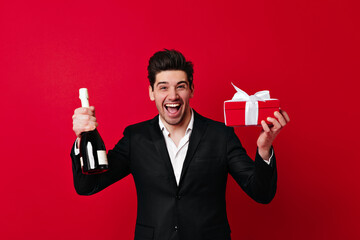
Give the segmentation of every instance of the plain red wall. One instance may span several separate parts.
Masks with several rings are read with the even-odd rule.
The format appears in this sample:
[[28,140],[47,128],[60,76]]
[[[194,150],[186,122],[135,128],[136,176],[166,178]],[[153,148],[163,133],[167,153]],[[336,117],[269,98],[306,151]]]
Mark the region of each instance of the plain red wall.
[[[109,150],[118,141],[125,126],[151,118],[158,112],[148,97],[147,61],[154,52],[168,47],[182,51],[195,65],[195,94],[191,104],[199,113],[223,122],[223,101],[231,98],[234,93],[231,82],[251,94],[260,90],[269,89],[273,97],[280,99],[282,108],[290,114],[291,122],[281,133],[274,144],[277,157],[279,178],[277,195],[270,205],[261,205],[254,202],[229,178],[227,193],[228,212],[233,239],[359,239],[359,125],[358,97],[359,67],[359,25],[357,1],[286,0],[270,1],[72,1],[0,1],[0,44],[1,162],[0,239],[132,239],[136,217],[136,193],[132,177],[128,177],[95,195],[87,197],[77,195],[73,187],[69,152],[75,136],[72,130],[72,111],[80,105],[77,88],[88,87],[90,94],[90,103],[96,106],[100,132]],[[236,128],[238,135],[250,155],[254,157],[256,141],[260,128]]]

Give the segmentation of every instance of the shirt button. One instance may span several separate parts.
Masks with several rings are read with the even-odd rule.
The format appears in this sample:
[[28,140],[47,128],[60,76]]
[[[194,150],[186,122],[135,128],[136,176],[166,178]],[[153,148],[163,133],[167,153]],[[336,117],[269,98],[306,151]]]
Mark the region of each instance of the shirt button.
[[175,226],[174,227],[175,231],[178,231],[179,229],[177,225]]

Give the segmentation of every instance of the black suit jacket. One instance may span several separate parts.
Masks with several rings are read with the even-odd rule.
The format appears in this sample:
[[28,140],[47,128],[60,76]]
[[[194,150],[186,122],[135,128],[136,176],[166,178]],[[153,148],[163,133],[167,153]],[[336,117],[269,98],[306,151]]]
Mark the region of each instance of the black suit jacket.
[[225,194],[227,179],[229,173],[247,194],[256,201],[262,203],[269,203],[275,196],[277,176],[274,156],[270,165],[266,164],[257,153],[254,162],[247,154],[234,132],[233,128],[227,127],[223,124],[203,117],[195,112],[193,129],[190,137],[188,151],[184,163],[179,184],[177,185],[170,159],[167,151],[166,144],[158,123],[158,116],[151,120],[129,126],[124,131],[124,136],[108,154],[109,166],[109,171],[98,175],[82,175],[79,160],[72,150],[74,182],[77,193],[83,195],[91,195],[118,181],[131,173],[136,184],[138,204],[135,240],[149,239],[160,240],[178,239],[185,240],[203,240],[208,239],[225,240],[230,239],[230,228],[227,220]]

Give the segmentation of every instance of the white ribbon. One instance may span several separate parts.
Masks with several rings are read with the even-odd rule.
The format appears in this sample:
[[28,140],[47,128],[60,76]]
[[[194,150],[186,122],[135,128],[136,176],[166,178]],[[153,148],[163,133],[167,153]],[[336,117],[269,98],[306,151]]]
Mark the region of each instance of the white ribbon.
[[258,101],[263,101],[270,100],[270,94],[268,90],[261,91],[257,92],[253,95],[249,95],[245,92],[237,87],[232,83],[231,83],[237,92],[234,95],[231,101],[246,101],[245,112],[245,125],[257,125],[258,121]]

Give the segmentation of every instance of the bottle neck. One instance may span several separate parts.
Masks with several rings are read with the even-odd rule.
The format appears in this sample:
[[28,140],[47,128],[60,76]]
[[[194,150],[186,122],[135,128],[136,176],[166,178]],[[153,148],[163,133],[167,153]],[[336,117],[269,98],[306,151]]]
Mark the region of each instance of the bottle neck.
[[89,107],[89,102],[87,98],[80,98],[82,107]]

